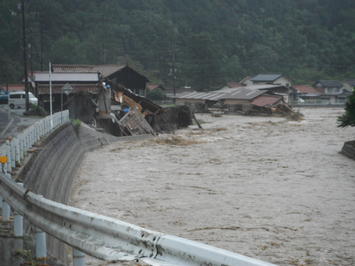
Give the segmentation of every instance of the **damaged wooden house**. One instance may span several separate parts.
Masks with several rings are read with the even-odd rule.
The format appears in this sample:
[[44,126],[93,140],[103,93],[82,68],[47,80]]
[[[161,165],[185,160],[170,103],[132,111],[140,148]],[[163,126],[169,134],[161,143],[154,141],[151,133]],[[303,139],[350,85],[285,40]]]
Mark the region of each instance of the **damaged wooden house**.
[[177,104],[187,104],[194,110],[197,112],[205,112],[213,108],[219,108],[223,110],[223,112],[249,114],[271,114],[277,111],[276,105],[277,106],[283,105],[289,108],[285,100],[285,95],[287,95],[289,91],[288,87],[281,85],[272,85],[265,84],[261,85],[252,85],[234,88],[226,87],[216,91],[206,92],[194,92],[177,95],[176,100]]
[[[40,104],[49,112],[50,100],[50,80],[52,85],[52,104],[54,112],[63,109],[69,109],[71,119],[78,119],[95,127],[103,128],[106,131],[118,136],[123,135],[154,134],[155,132],[169,129],[173,130],[182,126],[186,126],[191,123],[190,111],[180,108],[174,111],[164,109],[145,98],[146,85],[149,80],[143,75],[128,66],[108,65],[53,65],[53,72],[49,76],[49,72],[34,72],[31,78],[32,90],[39,99]],[[177,118],[170,113],[177,113]]]

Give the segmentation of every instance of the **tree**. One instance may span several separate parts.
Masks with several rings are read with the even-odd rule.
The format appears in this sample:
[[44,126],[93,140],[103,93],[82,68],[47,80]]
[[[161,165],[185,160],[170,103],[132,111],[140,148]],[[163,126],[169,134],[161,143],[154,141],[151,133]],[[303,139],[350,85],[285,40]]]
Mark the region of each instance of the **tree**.
[[341,127],[351,126],[355,126],[355,89],[354,87],[352,95],[349,97],[345,107],[345,114],[339,117],[338,120],[338,126]]
[[148,92],[146,97],[151,100],[157,100],[157,101],[166,99],[166,96],[164,92],[159,88],[153,90]]
[[198,90],[203,91],[207,91],[212,89],[216,84],[220,78],[220,72],[221,68],[219,64],[220,62],[219,50],[216,44],[213,40],[209,33],[203,32],[202,33],[194,34],[190,37],[188,51],[188,58],[189,63],[186,68],[186,75],[190,77],[191,82],[192,86]]

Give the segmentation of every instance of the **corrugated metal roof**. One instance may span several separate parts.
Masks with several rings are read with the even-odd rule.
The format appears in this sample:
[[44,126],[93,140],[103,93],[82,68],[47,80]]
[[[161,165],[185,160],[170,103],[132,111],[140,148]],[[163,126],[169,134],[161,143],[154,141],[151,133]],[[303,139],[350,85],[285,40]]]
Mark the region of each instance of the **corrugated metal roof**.
[[238,88],[234,91],[228,94],[224,95],[221,99],[232,99],[249,100],[254,99],[254,98],[267,92],[267,91],[256,89],[250,88],[244,87],[246,88]]
[[181,99],[194,99],[205,100],[216,101],[224,99],[232,99],[249,100],[253,99],[258,96],[261,95],[274,88],[283,87],[279,85],[270,85],[264,84],[262,85],[254,85],[243,87],[232,88],[226,87],[216,91],[206,92],[195,92],[197,91],[191,92],[181,93],[176,95],[176,98]]
[[88,65],[72,64],[74,65],[68,64],[54,64],[53,67],[54,72],[63,72],[67,73],[72,72],[93,73],[97,73],[97,72],[101,73],[104,77],[107,77],[116,72],[124,68],[126,66],[124,65],[117,65],[113,64],[101,65]]
[[[71,84],[73,91],[69,92],[72,94],[83,92],[98,93],[98,88],[96,85],[92,84],[93,85],[87,84]],[[49,94],[49,88],[48,84],[41,84],[41,85],[37,87],[37,90],[38,94]],[[59,94],[63,92],[63,85],[55,84],[54,84],[52,88],[52,93],[55,94]]]
[[[99,80],[98,73],[53,73],[52,72],[51,77],[52,82],[98,82]],[[34,81],[37,82],[49,82],[49,73],[47,72],[35,72],[33,76],[34,76]]]
[[258,82],[270,82],[274,81],[279,78],[283,76],[280,74],[259,74],[255,76],[250,79],[251,81]]

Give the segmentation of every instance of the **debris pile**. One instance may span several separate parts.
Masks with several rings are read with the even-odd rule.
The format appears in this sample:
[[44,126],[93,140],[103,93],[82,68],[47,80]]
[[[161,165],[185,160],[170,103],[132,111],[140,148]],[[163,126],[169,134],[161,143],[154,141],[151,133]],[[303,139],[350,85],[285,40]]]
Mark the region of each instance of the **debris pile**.
[[172,132],[178,129],[186,127],[192,124],[192,114],[188,106],[183,105],[181,106],[177,106],[164,108],[157,114],[153,118],[151,115],[150,123],[156,132],[162,133],[163,132]]
[[95,95],[88,93],[79,93],[70,98],[65,107],[70,110],[71,118],[79,119],[84,122],[102,131],[104,131],[116,136],[144,135],[147,134],[156,135],[157,133],[172,132],[180,128],[186,127],[192,124],[192,120],[193,116],[188,106],[179,106],[164,108],[143,97],[136,94],[122,85],[109,81],[105,81],[100,84],[99,94]]
[[173,136],[166,137],[162,137],[154,139],[154,143],[155,142],[159,144],[171,145],[178,146],[187,146],[195,144],[199,144],[203,142],[199,141],[182,137],[183,136],[179,136],[171,135]]

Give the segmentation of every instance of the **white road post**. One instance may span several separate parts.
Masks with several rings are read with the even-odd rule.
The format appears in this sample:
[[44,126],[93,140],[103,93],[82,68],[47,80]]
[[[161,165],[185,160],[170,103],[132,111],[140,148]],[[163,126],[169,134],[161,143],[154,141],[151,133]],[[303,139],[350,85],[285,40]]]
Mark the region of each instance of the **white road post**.
[[[16,214],[14,218],[14,235],[17,237],[23,237],[23,216],[22,216],[17,213]],[[19,186],[23,187],[23,183],[17,183]]]
[[36,248],[35,255],[36,259],[43,259],[47,257],[47,252],[46,237],[46,233],[42,231],[39,229],[37,229],[35,238],[36,240]]
[[85,266],[85,254],[82,252],[74,248],[73,249],[73,266]]
[[50,98],[50,120],[51,130],[53,127],[53,118],[52,101],[52,77],[51,73],[52,69],[51,71],[52,65],[51,67],[51,62],[49,62],[49,82]]

